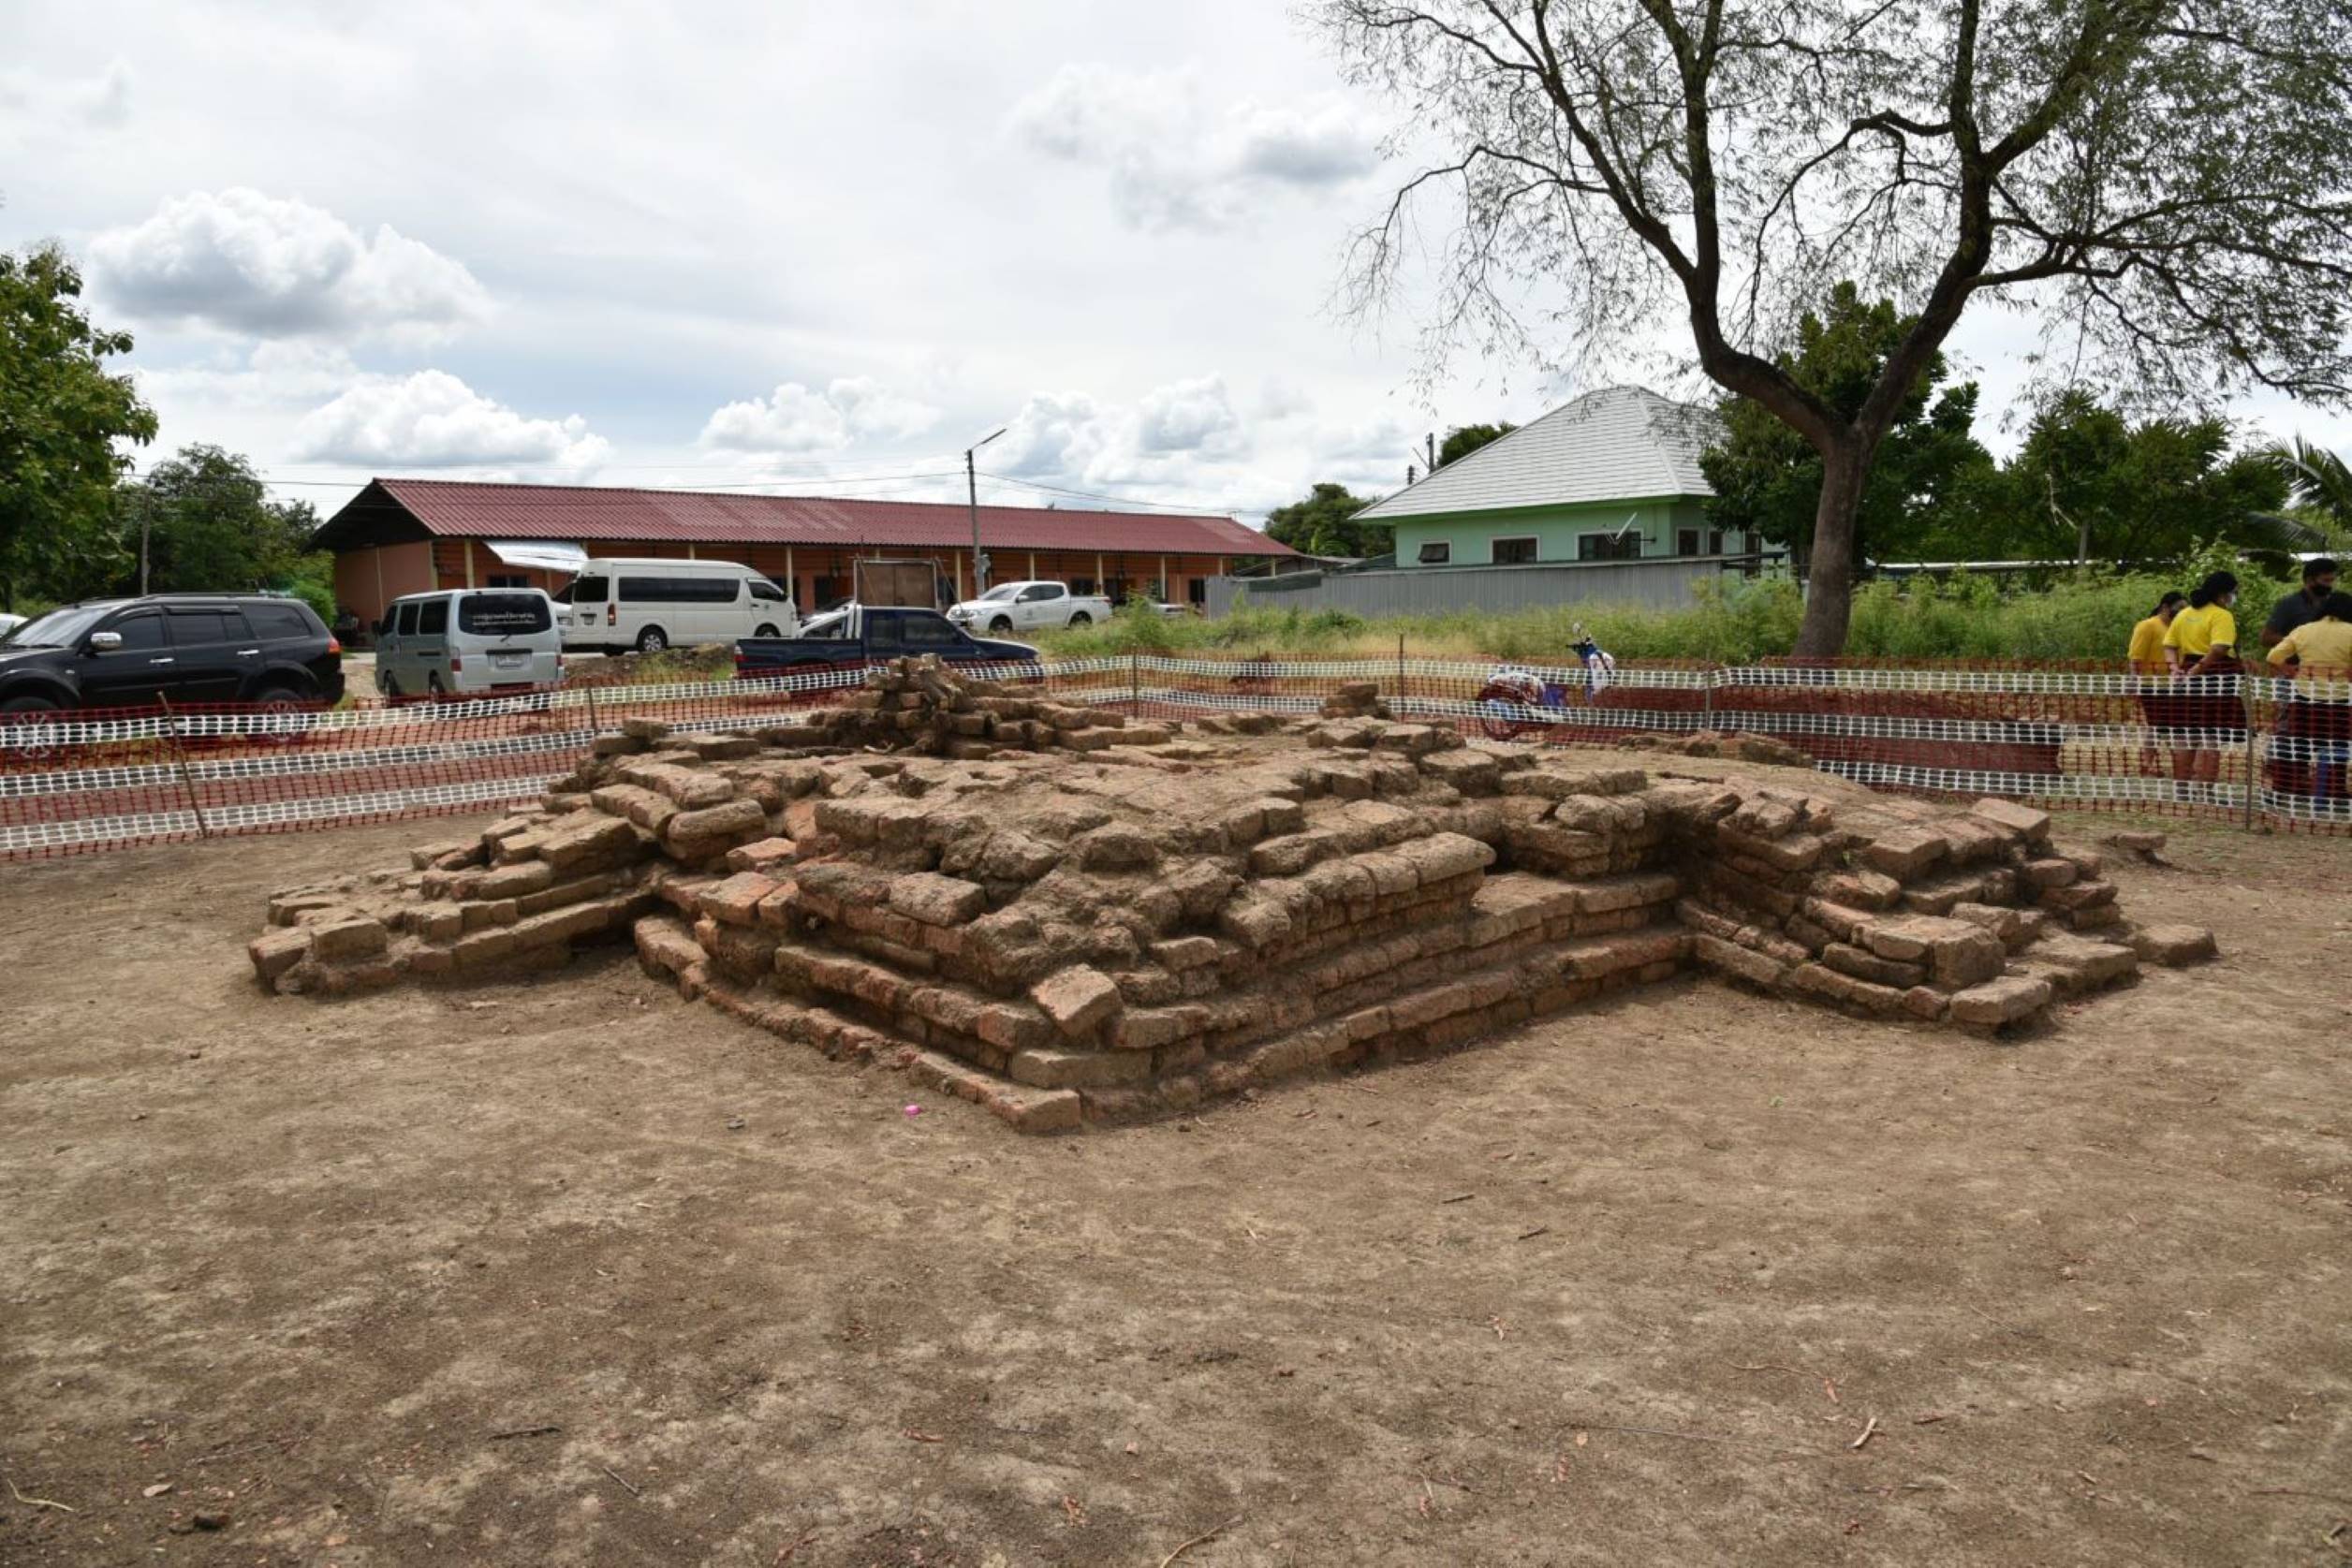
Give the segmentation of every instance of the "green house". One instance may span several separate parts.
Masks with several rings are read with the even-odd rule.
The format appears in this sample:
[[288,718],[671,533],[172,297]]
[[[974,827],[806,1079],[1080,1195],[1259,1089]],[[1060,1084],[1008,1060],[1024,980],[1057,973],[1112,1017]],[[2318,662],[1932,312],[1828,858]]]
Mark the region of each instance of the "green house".
[[1611,388],[1589,393],[1444,467],[1358,514],[1394,526],[1396,565],[1400,570],[1668,558],[1754,556],[1761,547],[1755,535],[1727,535],[1709,524],[1702,506],[1713,492],[1698,466],[1698,454],[1720,436],[1720,422],[1712,409],[1674,402],[1641,388]]

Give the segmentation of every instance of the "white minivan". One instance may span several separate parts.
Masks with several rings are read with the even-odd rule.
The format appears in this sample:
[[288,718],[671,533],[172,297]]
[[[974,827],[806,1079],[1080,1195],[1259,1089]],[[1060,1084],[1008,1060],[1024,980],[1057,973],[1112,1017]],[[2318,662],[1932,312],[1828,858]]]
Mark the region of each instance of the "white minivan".
[[565,648],[582,651],[656,652],[672,646],[735,642],[744,637],[791,637],[798,635],[798,611],[786,593],[767,578],[740,564],[714,560],[611,559],[584,562],[570,586],[558,595]]
[[539,589],[500,588],[438,591],[396,598],[376,626],[375,678],[379,692],[389,699],[448,696],[517,694],[561,683],[565,664],[562,637],[551,597]]

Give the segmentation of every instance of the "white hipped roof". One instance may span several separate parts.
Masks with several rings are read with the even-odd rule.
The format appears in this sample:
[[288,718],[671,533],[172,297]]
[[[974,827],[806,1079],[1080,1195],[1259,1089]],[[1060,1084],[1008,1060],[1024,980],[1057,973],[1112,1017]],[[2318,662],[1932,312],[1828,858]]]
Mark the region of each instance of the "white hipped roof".
[[1385,520],[1509,508],[1615,502],[1674,496],[1709,496],[1713,492],[1698,466],[1699,454],[1721,436],[1720,418],[1709,407],[1676,403],[1645,388],[1623,387],[1591,392],[1482,447],[1358,513],[1361,519]]

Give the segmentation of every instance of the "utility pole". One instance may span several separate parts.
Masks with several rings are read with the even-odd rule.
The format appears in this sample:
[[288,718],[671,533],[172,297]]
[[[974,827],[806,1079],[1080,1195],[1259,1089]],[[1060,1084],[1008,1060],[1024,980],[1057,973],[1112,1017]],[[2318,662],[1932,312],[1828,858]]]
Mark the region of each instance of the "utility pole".
[[1433,474],[1438,466],[1433,431],[1427,433],[1425,437],[1428,472]]
[[978,442],[966,451],[967,489],[972,541],[973,580],[972,596],[978,599],[987,587],[988,561],[982,550],[977,500],[976,452],[1006,432],[1005,427]]

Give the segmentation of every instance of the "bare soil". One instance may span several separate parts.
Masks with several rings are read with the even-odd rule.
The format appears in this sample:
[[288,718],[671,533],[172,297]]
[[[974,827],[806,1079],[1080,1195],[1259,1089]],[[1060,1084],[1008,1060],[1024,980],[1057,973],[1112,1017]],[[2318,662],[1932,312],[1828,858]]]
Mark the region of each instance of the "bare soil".
[[268,891],[333,870],[391,864],[438,822],[0,868],[8,1039],[0,1062],[0,1563],[967,1565],[1105,1564],[1187,1564],[2332,1563],[2352,1555],[2352,1073],[2345,956],[2352,927],[2352,844],[2171,825],[2178,869],[2118,868],[2128,907],[2216,927],[2226,959],[2082,1004],[2036,1037],[2000,1047],[1688,983],[1522,1030],[1437,1062],[1275,1092],[1183,1121],[1039,1140],[684,1004],[617,951],[527,984],[387,992],[340,1004],[262,996],[243,956]]

